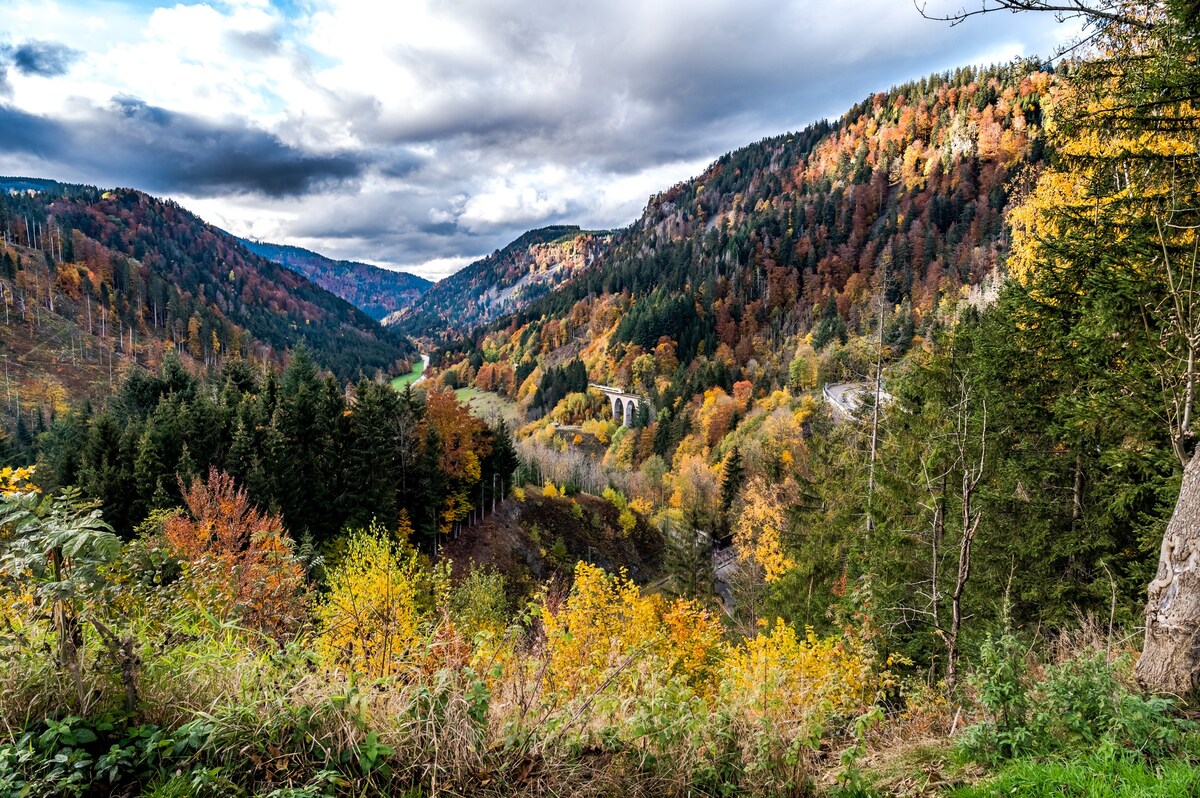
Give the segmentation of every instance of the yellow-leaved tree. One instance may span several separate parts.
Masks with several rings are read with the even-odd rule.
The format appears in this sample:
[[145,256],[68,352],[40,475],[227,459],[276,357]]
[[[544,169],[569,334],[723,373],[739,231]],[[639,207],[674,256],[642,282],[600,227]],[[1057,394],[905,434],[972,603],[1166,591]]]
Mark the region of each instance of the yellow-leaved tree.
[[789,529],[788,511],[798,500],[799,492],[797,484],[790,476],[781,482],[775,482],[756,476],[749,481],[743,492],[744,505],[734,529],[739,557],[744,560],[752,560],[762,567],[765,581],[772,583],[796,565],[787,551],[784,541]]
[[351,532],[343,556],[328,576],[328,592],[316,609],[315,616],[319,629],[316,648],[328,666],[374,678],[393,676],[419,642],[422,617],[419,607],[418,594],[422,576],[417,552],[407,541],[398,540],[380,527]]
[[1158,571],[1148,590],[1146,636],[1137,671],[1140,681],[1154,690],[1182,696],[1200,687],[1200,648],[1195,643],[1195,630],[1200,621],[1200,565],[1193,554],[1200,545],[1200,458],[1195,458],[1194,420],[1200,374],[1200,23],[1193,4],[1133,1],[1108,4],[1102,14],[1087,6],[1097,27],[1093,50],[1071,70],[1054,96],[1046,132],[1053,157],[1011,219],[1013,234],[1012,272],[1027,294],[1024,324],[1029,330],[1056,330],[1065,365],[1086,358],[1103,377],[1073,398],[1073,430],[1101,424],[1115,412],[1131,417],[1159,418],[1185,475],[1175,509],[1162,541]]

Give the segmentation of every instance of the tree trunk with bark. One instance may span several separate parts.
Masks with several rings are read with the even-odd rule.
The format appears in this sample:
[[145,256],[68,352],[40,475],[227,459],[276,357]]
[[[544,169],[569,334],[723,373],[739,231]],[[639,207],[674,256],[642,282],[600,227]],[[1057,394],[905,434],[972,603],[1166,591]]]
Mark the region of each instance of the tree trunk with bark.
[[1180,492],[1174,511],[1164,535],[1157,574],[1149,586],[1144,647],[1136,667],[1137,680],[1146,688],[1157,693],[1188,697],[1200,686],[1200,457],[1193,457],[1185,468]]

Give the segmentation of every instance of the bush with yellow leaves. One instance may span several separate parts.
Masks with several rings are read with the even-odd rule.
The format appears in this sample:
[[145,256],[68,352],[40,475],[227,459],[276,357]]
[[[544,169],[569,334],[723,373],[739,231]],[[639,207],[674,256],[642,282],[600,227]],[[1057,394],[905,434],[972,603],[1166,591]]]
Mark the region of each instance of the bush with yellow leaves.
[[573,746],[599,746],[636,758],[639,768],[650,762],[670,762],[670,769],[684,784],[724,784],[731,778],[748,794],[791,794],[808,783],[816,748],[831,736],[845,735],[878,714],[877,701],[891,677],[880,668],[867,630],[848,629],[840,636],[819,639],[811,629],[802,634],[779,619],[772,627],[760,620],[761,633],[752,639],[728,640],[719,619],[697,602],[646,595],[628,579],[580,562],[570,595],[557,606],[544,600],[541,611],[546,646],[531,664],[545,681],[542,733]]
[[548,659],[547,679],[551,689],[575,696],[591,692],[606,684],[617,684],[617,690],[635,688],[652,674],[680,677],[701,691],[710,689],[721,651],[722,629],[717,617],[694,601],[679,600],[668,602],[658,595],[644,595],[627,577],[610,575],[599,568],[583,562],[577,564],[573,589],[564,603],[556,608],[544,604],[541,611]]
[[749,718],[771,727],[800,724],[830,716],[854,717],[866,711],[876,699],[878,684],[873,651],[859,639],[818,638],[810,627],[802,636],[791,626],[778,619],[775,624],[758,635],[728,649],[723,662],[722,701],[738,708]]
[[421,617],[418,601],[421,568],[416,550],[405,541],[396,540],[380,527],[350,532],[344,557],[328,576],[329,591],[314,612],[319,631],[316,647],[326,665],[378,679],[393,675],[418,643]]

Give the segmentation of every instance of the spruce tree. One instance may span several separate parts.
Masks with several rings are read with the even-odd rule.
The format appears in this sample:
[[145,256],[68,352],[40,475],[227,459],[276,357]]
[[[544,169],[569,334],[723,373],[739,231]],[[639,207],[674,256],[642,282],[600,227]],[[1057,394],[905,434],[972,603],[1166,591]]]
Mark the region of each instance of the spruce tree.
[[413,477],[409,480],[413,486],[409,496],[408,512],[417,539],[425,550],[433,552],[437,544],[440,508],[444,497],[444,477],[441,472],[440,461],[441,442],[436,430],[432,425],[427,425]]

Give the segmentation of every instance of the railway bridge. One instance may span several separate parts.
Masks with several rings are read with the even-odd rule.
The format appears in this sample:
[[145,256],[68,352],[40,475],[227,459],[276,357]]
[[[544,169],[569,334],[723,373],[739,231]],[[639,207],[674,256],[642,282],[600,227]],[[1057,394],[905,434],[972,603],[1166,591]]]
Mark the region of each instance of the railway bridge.
[[649,404],[644,397],[629,393],[615,387],[593,383],[589,383],[589,387],[594,388],[602,392],[608,400],[612,409],[612,417],[618,424],[627,425],[632,424],[634,412],[643,404]]

